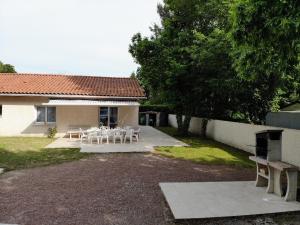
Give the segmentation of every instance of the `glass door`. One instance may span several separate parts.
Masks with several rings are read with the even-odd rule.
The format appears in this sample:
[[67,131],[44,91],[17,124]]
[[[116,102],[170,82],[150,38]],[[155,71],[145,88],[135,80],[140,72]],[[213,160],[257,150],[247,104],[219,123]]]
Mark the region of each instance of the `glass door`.
[[118,123],[118,108],[116,107],[110,107],[109,110],[109,116],[110,114],[109,121],[109,125],[112,129],[113,128],[117,127]]
[[104,126],[108,126],[112,128],[116,127],[118,123],[118,108],[116,107],[100,107],[99,115],[99,119],[100,125]]
[[100,107],[99,123],[101,123],[98,125],[103,126],[108,126],[109,124],[109,118],[108,116],[109,112],[108,107]]

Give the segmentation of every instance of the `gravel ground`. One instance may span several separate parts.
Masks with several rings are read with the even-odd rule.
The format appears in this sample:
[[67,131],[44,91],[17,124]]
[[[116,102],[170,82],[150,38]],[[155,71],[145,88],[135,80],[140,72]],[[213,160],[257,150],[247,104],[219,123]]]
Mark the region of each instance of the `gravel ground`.
[[[52,166],[8,172],[0,176],[0,223],[7,223],[23,225],[100,225],[176,225],[186,225],[203,224],[207,225],[256,224],[277,224],[277,216],[266,216],[234,219],[234,218],[211,220],[174,221],[158,185],[159,182],[213,181],[255,180],[255,170],[228,166],[222,166],[202,165],[180,160],[171,159],[151,154],[134,154],[117,154],[97,155],[78,161]],[[300,221],[299,214],[292,214],[292,221]],[[285,223],[289,225],[298,223]]]

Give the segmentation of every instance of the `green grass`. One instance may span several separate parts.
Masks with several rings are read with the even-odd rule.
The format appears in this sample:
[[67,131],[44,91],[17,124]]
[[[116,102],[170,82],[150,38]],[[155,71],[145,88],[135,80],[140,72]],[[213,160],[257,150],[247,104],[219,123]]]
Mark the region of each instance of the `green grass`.
[[204,164],[227,165],[231,165],[243,167],[253,167],[256,165],[248,159],[249,154],[245,152],[223,144],[209,139],[205,139],[198,136],[192,136],[184,137],[178,136],[175,128],[169,127],[160,127],[158,129],[190,145],[191,146],[185,147],[160,147],[156,148],[156,152],[164,156],[169,157],[187,160],[190,160],[194,162]]
[[4,168],[6,171],[27,168],[43,166],[65,162],[80,159],[88,156],[88,154],[82,153],[79,152],[79,149],[44,149],[47,145],[54,141],[54,139],[45,138],[29,137],[0,137],[0,168]]

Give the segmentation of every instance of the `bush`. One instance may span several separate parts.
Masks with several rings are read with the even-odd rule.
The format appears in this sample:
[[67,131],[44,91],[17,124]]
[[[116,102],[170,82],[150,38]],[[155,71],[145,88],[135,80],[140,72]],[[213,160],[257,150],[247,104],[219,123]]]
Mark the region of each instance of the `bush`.
[[49,128],[48,131],[48,138],[54,138],[57,133],[57,128],[55,127],[51,127],[53,128]]

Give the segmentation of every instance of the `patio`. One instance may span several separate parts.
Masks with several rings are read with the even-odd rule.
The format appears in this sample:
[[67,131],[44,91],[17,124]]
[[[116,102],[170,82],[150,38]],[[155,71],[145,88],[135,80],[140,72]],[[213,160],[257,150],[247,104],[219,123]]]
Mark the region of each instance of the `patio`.
[[287,202],[282,198],[274,194],[268,194],[264,187],[256,187],[254,181],[236,181],[232,182],[194,182],[172,183],[161,183],[159,184],[170,207],[175,219],[201,219],[206,218],[229,217],[244,216],[266,214],[283,213],[296,211],[300,211],[300,202],[295,201]]
[[187,146],[187,144],[172,137],[152,127],[146,126],[141,126],[140,138],[138,142],[133,142],[131,143],[127,142],[122,144],[118,143],[115,144],[110,142],[109,144],[99,144],[93,143],[95,144],[80,143],[80,139],[59,138],[47,146],[45,148],[80,148],[81,152],[94,153],[103,153],[126,152],[149,152],[153,150],[155,146]]

